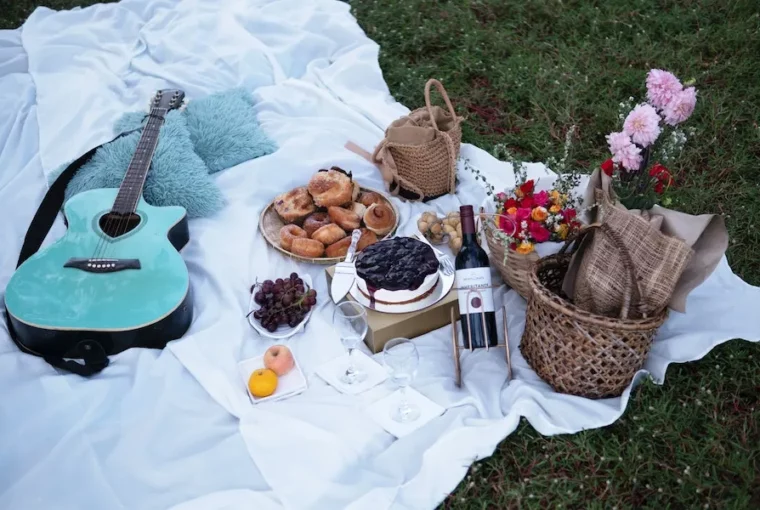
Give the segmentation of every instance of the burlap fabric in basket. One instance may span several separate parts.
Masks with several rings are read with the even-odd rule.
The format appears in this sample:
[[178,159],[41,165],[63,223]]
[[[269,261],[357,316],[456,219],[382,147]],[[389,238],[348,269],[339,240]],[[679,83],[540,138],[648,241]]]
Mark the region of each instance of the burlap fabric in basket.
[[[385,138],[379,143],[371,157],[372,162],[379,167],[390,193],[415,200],[427,200],[455,191],[456,168],[462,138],[461,125],[462,118],[457,116],[450,100],[443,86],[438,80],[431,79],[426,83],[424,94],[426,105],[393,122],[385,131]],[[446,105],[447,109],[431,105],[430,92],[433,85],[438,89]]]
[[[657,225],[648,221],[625,210],[614,207],[608,196],[602,190],[597,190],[597,202],[600,208],[599,220],[608,227],[593,234],[579,253],[580,258],[573,297],[573,301],[578,307],[600,315],[615,316],[620,312],[625,290],[630,284],[630,274],[626,268],[626,251],[632,260],[643,296],[638,311],[643,316],[651,315],[667,307],[677,283],[692,255],[692,250],[683,240],[663,234]],[[609,233],[614,233],[621,242],[616,242]]]
[[[648,210],[627,210],[616,197],[610,177],[597,169],[591,176],[583,203],[594,205],[589,210],[588,223],[606,223],[618,234],[630,253],[639,275],[643,296],[642,312],[652,315],[666,305],[674,311],[685,312],[687,295],[711,274],[722,258],[728,245],[728,236],[722,216],[710,214],[695,216],[658,206]],[[571,261],[562,289],[577,306],[598,314],[615,316],[621,305],[622,291],[626,276],[623,270],[621,257],[607,236],[598,233],[583,242]]]
[[[619,396],[645,362],[657,331],[667,317],[668,309],[662,310],[659,314],[642,319],[628,319],[630,310],[637,310],[641,316],[641,291],[633,262],[630,255],[616,234],[606,225],[595,224],[584,228],[576,236],[568,240],[558,254],[542,258],[533,267],[530,279],[531,291],[526,318],[526,323],[520,346],[522,354],[534,371],[556,391],[588,398],[602,398]],[[565,251],[571,243],[577,249],[578,241],[594,230],[601,231],[616,243],[622,255],[624,270],[629,276],[625,280],[624,303],[617,319],[594,314],[576,307],[562,294],[562,283],[572,255]]]

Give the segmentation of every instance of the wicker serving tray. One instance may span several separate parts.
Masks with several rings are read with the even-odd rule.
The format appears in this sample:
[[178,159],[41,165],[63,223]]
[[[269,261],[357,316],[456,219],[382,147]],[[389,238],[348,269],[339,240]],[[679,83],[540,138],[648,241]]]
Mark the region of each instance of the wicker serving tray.
[[[332,265],[342,261],[346,258],[344,257],[325,257],[313,258],[300,256],[287,251],[280,246],[279,235],[280,230],[285,224],[279,216],[274,208],[274,200],[261,212],[259,223],[259,229],[267,242],[275,249],[288,257],[305,262],[328,265]],[[394,211],[395,219],[394,225],[390,232],[379,240],[385,239],[393,236],[399,224],[399,211],[391,201],[387,198],[383,192],[370,188],[360,187],[361,191],[374,192],[380,195],[384,200]]]

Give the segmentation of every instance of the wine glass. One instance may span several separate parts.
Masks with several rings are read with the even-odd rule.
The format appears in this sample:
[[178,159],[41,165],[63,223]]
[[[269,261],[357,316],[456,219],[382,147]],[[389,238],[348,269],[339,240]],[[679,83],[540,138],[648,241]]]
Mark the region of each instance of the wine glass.
[[400,387],[400,401],[398,406],[391,410],[390,417],[395,421],[402,423],[412,422],[420,417],[420,410],[418,406],[409,402],[406,397],[406,389],[415,376],[419,362],[419,354],[411,340],[404,338],[395,338],[386,343],[383,350],[383,360],[390,372],[392,378]]
[[341,382],[350,385],[357,384],[363,381],[367,378],[367,374],[363,371],[355,366],[353,362],[352,352],[363,339],[367,332],[368,327],[366,310],[361,304],[351,301],[344,301],[337,305],[333,315],[333,320],[334,326],[341,338],[341,341],[348,351],[348,366],[343,374],[339,378]]

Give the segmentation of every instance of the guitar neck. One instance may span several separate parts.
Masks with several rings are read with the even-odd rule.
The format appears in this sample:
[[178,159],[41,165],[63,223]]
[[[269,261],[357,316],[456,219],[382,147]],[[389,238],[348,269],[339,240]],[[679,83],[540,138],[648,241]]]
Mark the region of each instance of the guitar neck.
[[121,185],[113,206],[113,211],[122,214],[134,213],[142,193],[143,187],[151,164],[152,158],[158,142],[160,128],[168,111],[164,108],[152,108],[150,114]]

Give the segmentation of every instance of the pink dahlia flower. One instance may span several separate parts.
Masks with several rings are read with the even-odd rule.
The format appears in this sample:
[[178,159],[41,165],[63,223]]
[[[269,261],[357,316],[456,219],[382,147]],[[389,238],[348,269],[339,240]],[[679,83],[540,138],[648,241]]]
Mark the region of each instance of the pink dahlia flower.
[[632,143],[629,135],[624,132],[617,133],[611,133],[606,136],[609,145],[610,151],[613,155],[618,152]]
[[630,171],[635,171],[639,169],[643,160],[640,148],[633,144],[630,138],[625,132],[620,133],[612,133],[606,137],[613,157],[612,158],[613,162],[621,164],[626,169]]
[[665,122],[672,126],[683,122],[689,118],[693,112],[696,102],[696,91],[694,87],[688,87],[677,94],[664,109]]
[[619,163],[626,169],[630,171],[638,171],[640,168],[644,158],[641,155],[641,149],[635,145],[631,144],[620,151],[613,156],[613,161]]
[[661,131],[659,124],[660,118],[654,107],[648,104],[639,104],[628,115],[624,122],[623,128],[624,132],[632,138],[633,142],[643,147],[646,147],[654,143]]
[[676,94],[682,91],[683,87],[681,83],[676,76],[669,72],[657,69],[653,69],[648,73],[646,81],[648,101],[654,106],[660,109],[664,109],[669,104]]

